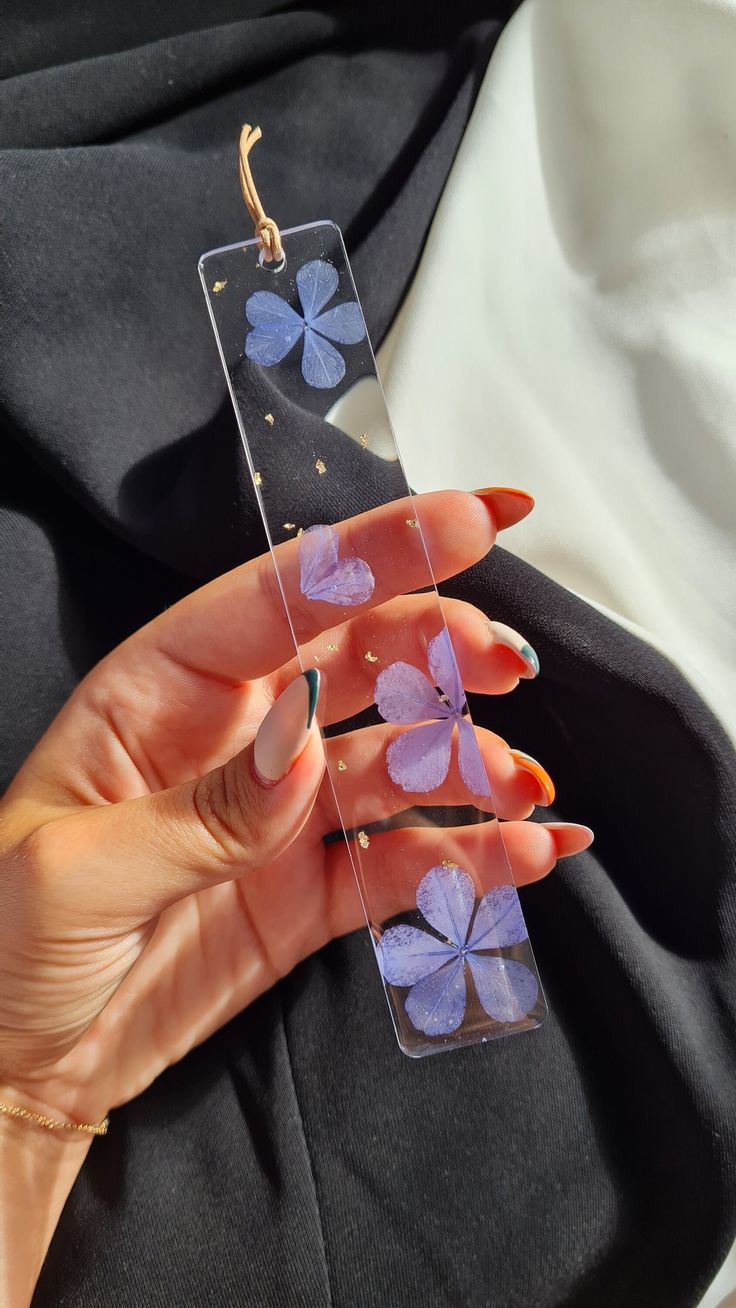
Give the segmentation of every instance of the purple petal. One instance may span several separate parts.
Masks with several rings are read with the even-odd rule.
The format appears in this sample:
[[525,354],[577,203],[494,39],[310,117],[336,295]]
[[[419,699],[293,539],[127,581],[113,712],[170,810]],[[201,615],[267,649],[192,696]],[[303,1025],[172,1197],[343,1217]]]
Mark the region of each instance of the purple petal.
[[492,796],[484,764],[472,722],[466,718],[460,718],[458,722],[458,764],[464,783],[472,795],[487,797]]
[[445,780],[449,769],[453,723],[451,719],[414,728],[393,739],[386,752],[387,767],[391,779],[405,791],[415,793],[427,793],[439,787]]
[[354,606],[366,602],[374,592],[375,580],[369,566],[364,560],[352,556],[338,561],[339,538],[337,531],[331,526],[318,525],[305,531],[300,539],[299,555],[300,569],[300,589],[307,598],[345,606]]
[[413,986],[405,1001],[405,1009],[413,1025],[427,1035],[445,1035],[457,1030],[463,1020],[466,1003],[465,971],[462,959],[459,958],[419,981]]
[[522,942],[528,938],[517,891],[512,885],[503,885],[494,888],[485,894],[479,903],[468,942],[469,949],[480,950],[506,947]]
[[433,681],[447,696],[454,712],[461,713],[464,706],[465,696],[447,628],[443,628],[428,644],[428,664]]
[[437,970],[457,955],[457,950],[416,927],[400,925],[388,929],[377,944],[377,953],[380,970],[387,983],[402,986],[412,985],[425,976]]
[[304,333],[304,346],[302,358],[302,373],[307,384],[314,388],[327,389],[335,387],[344,378],[346,368],[343,356],[325,339],[318,335],[307,326]]
[[386,721],[397,724],[421,722],[448,717],[448,707],[440,700],[434,687],[419,669],[399,660],[383,670],[377,677],[374,690],[374,699],[379,712]]
[[317,524],[311,527],[302,534],[299,545],[300,587],[304,594],[309,594],[313,586],[328,573],[337,562],[339,549],[339,538],[337,530],[333,526]]
[[465,944],[470,920],[475,900],[475,888],[472,878],[463,869],[437,866],[428,871],[418,886],[416,900],[418,908],[428,923],[440,934],[450,940],[459,948]]
[[339,275],[336,269],[331,263],[320,260],[313,260],[301,266],[296,275],[296,283],[306,323],[310,323],[336,292],[339,282]]
[[281,361],[293,346],[304,330],[305,325],[302,319],[281,296],[269,291],[257,291],[250,296],[245,307],[246,318],[253,328],[247,335],[245,341],[245,353],[248,358],[262,366],[269,367]]
[[335,306],[311,321],[312,328],[333,341],[344,344],[354,344],[360,342],[366,336],[366,328],[359,306],[356,302],[352,301]]
[[513,1023],[522,1020],[536,1005],[539,991],[538,982],[533,972],[523,964],[511,959],[475,954],[467,954],[467,961],[470,965],[479,1001],[487,1014],[498,1022]]
[[311,599],[343,606],[355,606],[363,604],[369,600],[374,590],[375,580],[369,567],[364,560],[357,558],[347,558],[340,561],[317,583],[304,593]]

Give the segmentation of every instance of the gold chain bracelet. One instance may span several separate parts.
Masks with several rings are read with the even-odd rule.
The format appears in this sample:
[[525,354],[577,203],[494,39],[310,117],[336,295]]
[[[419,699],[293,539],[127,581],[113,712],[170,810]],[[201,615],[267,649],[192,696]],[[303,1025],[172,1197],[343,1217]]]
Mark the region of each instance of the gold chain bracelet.
[[0,1114],[27,1121],[48,1130],[67,1130],[87,1134],[103,1136],[107,1134],[109,1123],[109,1117],[105,1116],[99,1123],[80,1123],[53,1118],[45,1114],[13,1104],[0,1101]]

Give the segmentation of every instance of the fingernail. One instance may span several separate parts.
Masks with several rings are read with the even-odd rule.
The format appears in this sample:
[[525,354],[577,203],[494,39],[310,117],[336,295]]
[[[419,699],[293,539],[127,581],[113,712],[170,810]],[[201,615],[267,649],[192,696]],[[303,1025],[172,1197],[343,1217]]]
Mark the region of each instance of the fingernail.
[[521,490],[508,487],[487,487],[472,492],[476,497],[480,498],[489,510],[498,530],[503,530],[519,522],[527,516],[533,508],[535,502],[532,496]]
[[555,788],[552,779],[540,763],[531,756],[521,751],[511,749],[510,753],[516,766],[528,773],[538,782],[538,797],[534,802],[542,806],[549,806],[555,798]]
[[291,682],[274,703],[261,723],[254,741],[253,760],[254,771],[262,784],[271,785],[285,777],[305,747],[314,717],[320,688],[320,673],[315,669],[309,669]]
[[591,828],[581,824],[560,822],[562,823],[547,823],[543,824],[553,837],[556,847],[558,857],[566,857],[580,852],[590,846],[594,839],[594,833]]
[[539,674],[540,666],[538,657],[534,649],[517,631],[503,623],[491,621],[489,625],[495,641],[500,644],[512,650],[523,662],[525,669],[521,675],[527,679],[532,679]]

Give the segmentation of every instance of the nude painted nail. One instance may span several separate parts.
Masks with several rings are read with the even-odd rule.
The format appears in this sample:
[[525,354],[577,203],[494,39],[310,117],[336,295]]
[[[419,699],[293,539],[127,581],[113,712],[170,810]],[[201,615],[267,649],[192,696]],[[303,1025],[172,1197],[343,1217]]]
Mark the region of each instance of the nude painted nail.
[[555,842],[558,858],[565,857],[581,852],[592,844],[594,839],[594,833],[591,828],[581,824],[560,822],[558,823],[543,823],[545,829],[549,831]]
[[257,777],[264,785],[271,785],[285,777],[306,745],[316,708],[320,684],[320,673],[314,669],[309,669],[291,682],[274,703],[261,723],[254,741],[253,766]]
[[535,503],[534,498],[525,491],[509,487],[488,487],[476,490],[472,493],[484,502],[490,512],[497,529],[502,530],[512,526],[524,519],[532,510]]
[[538,675],[540,668],[539,659],[536,652],[523,636],[512,628],[501,622],[491,621],[489,625],[495,642],[512,650],[522,660],[525,670],[520,674],[526,679],[532,679]]
[[521,751],[511,749],[510,753],[516,766],[533,776],[538,784],[539,797],[535,802],[543,807],[552,804],[555,797],[555,788],[552,779],[540,763],[531,756]]

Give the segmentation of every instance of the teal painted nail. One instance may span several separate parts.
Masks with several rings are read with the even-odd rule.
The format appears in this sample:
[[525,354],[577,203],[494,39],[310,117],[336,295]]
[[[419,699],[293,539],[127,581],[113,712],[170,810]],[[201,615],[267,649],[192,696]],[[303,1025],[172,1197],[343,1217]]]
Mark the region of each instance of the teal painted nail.
[[525,666],[525,670],[521,675],[527,679],[531,679],[537,676],[540,670],[539,659],[534,649],[523,636],[512,628],[503,623],[491,621],[489,625],[495,641],[500,644],[510,649],[520,657]]
[[311,727],[318,700],[320,684],[320,672],[316,669],[309,669],[304,673],[309,689],[307,730]]

